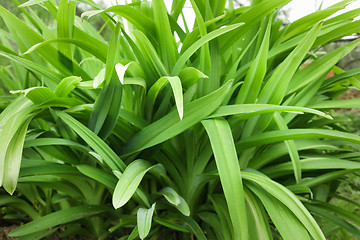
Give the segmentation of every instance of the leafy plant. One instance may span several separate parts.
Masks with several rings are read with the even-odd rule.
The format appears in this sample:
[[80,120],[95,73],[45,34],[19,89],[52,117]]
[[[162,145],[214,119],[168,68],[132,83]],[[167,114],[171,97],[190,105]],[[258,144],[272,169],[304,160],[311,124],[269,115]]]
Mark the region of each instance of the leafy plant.
[[[359,236],[360,217],[333,204],[330,199],[338,197],[336,191],[342,177],[359,170],[359,136],[345,131],[339,118],[332,117],[334,108],[359,108],[359,99],[333,100],[348,86],[359,87],[359,68],[345,72],[335,64],[359,44],[359,40],[355,40],[321,57],[317,57],[316,51],[331,41],[359,32],[358,9],[331,17],[352,1],[345,0],[284,26],[276,17],[278,10],[291,0],[253,0],[251,6],[235,8],[232,1],[190,1],[196,16],[194,29],[189,31],[183,12],[185,0],[174,0],[169,14],[163,0],[137,1],[101,10],[92,0],[29,1],[19,6],[25,12],[21,20],[1,6],[0,15],[8,28],[1,31],[0,55],[11,62],[1,70],[2,90],[0,124],[0,183],[11,196],[1,191],[0,202],[7,209],[4,218],[30,221],[11,232],[11,236],[27,239],[40,239],[59,230],[63,236],[76,235],[101,239],[115,237],[122,239],[148,238],[156,239],[324,239],[338,229]],[[34,5],[43,6],[56,20],[56,28],[49,27],[31,10]],[[104,39],[99,31],[91,26],[91,18],[95,15],[103,16],[105,28],[112,30],[111,39]],[[76,3],[84,3],[94,8],[78,17],[75,13]],[[185,30],[176,23],[180,17],[184,18]],[[325,79],[330,69],[337,73],[333,78]],[[312,63],[302,69],[303,64],[310,59]]]

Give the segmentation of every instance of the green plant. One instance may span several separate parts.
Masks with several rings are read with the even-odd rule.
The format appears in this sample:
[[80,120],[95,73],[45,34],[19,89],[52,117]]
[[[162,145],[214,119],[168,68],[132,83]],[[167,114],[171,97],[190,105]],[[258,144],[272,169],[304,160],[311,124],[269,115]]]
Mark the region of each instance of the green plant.
[[[332,204],[341,177],[359,170],[359,136],[346,132],[336,117],[331,117],[333,108],[359,108],[359,99],[334,100],[348,85],[359,87],[359,69],[344,71],[334,65],[359,44],[357,39],[319,58],[316,50],[334,40],[359,32],[358,9],[330,17],[352,1],[342,1],[327,9],[316,12],[284,27],[276,18],[277,10],[291,0],[254,0],[250,7],[234,8],[232,1],[190,1],[196,16],[196,24],[192,31],[181,29],[177,23],[185,1],[173,0],[170,15],[162,0],[138,1],[101,10],[91,0],[27,1],[22,7],[26,14],[23,21],[0,6],[0,15],[9,29],[1,31],[0,55],[12,62],[1,71],[3,95],[1,99],[2,112],[0,116],[0,183],[9,194],[1,192],[0,203],[6,207],[7,218],[31,221],[11,232],[11,236],[39,239],[58,230],[64,235],[79,235],[96,238],[145,239],[323,239],[340,228],[351,234],[359,235],[360,217]],[[86,21],[81,21],[75,14],[76,2],[86,3],[96,10],[83,13],[83,18],[100,15],[112,32],[111,39],[106,40]],[[57,22],[55,29],[48,28],[30,8],[37,3],[48,10]],[[336,70],[337,76],[324,80],[329,70]],[[302,70],[302,65],[310,58],[314,61]],[[122,17],[129,22],[129,28],[125,30]],[[332,225],[321,225],[326,220]]]

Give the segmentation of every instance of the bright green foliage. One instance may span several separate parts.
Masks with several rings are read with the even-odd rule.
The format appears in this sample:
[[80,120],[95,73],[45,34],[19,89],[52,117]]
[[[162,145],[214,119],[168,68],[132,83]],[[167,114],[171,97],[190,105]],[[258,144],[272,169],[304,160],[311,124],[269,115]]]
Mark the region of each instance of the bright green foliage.
[[[360,136],[348,132],[333,110],[340,108],[360,108],[359,99],[335,100],[347,88],[360,86],[359,68],[347,72],[334,65],[360,43],[357,39],[325,55],[318,50],[330,42],[359,32],[359,9],[333,17],[352,0],[346,0],[286,25],[277,18],[278,9],[291,0],[253,0],[250,6],[236,8],[232,1],[190,1],[196,17],[193,29],[188,29],[189,23],[183,13],[185,0],[173,0],[170,13],[163,0],[132,0],[128,4],[102,9],[91,0],[31,0],[21,4],[22,16],[15,16],[0,5],[0,16],[6,25],[0,32],[0,56],[7,65],[0,68],[0,186],[0,205],[5,218],[25,222],[22,226],[12,231],[10,235],[27,239],[40,239],[57,231],[64,235],[80,235],[86,238],[107,239],[220,239],[224,240],[303,239],[323,240],[339,229],[342,236],[359,235],[360,216],[341,208],[334,199],[346,200],[352,207],[360,204],[336,192],[341,181],[360,170]],[[32,8],[41,6],[53,16],[53,22],[45,24]],[[75,14],[80,2],[92,8],[80,17]],[[104,24],[100,29],[92,26],[93,21],[101,17]],[[186,27],[182,29],[178,24],[179,18],[184,18]],[[331,69],[337,74],[333,77],[325,79]],[[103,30],[111,33],[107,39]]]

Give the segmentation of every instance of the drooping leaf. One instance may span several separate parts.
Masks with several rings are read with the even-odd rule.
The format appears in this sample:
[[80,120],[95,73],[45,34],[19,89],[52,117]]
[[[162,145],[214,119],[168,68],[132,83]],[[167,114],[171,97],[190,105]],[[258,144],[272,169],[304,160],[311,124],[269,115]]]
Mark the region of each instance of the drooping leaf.
[[115,209],[119,208],[126,204],[130,199],[133,195],[137,189],[142,179],[147,172],[157,166],[155,165],[153,166],[149,163],[143,160],[136,160],[131,163],[125,170],[121,176],[115,188],[114,193],[112,198],[112,202]]
[[20,166],[22,157],[24,141],[29,124],[33,117],[29,117],[28,119],[23,122],[12,138],[7,148],[6,152],[4,168],[3,169],[4,173],[3,182],[3,186],[7,192],[8,192],[12,195],[16,189],[18,176],[20,171]]
[[153,216],[155,209],[156,204],[154,203],[151,207],[150,209],[140,208],[139,209],[137,213],[137,223],[140,240],[146,238],[149,233],[151,229],[151,225]]
[[59,97],[67,97],[70,92],[80,83],[81,79],[81,78],[74,76],[69,76],[71,77],[64,78],[55,89],[55,94]]
[[240,168],[230,127],[225,119],[210,119],[208,120],[203,120],[202,122],[209,136],[211,144],[215,157],[215,159],[221,182],[227,202],[234,230],[234,234],[235,238],[244,239],[248,238],[248,228],[246,222],[246,214],[244,194],[242,184],[242,179],[240,171]]

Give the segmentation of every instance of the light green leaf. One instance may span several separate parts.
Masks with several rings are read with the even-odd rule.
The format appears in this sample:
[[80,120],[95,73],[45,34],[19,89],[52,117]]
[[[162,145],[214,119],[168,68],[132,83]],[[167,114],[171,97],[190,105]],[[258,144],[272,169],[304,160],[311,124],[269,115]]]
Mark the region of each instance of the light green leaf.
[[[298,183],[300,183],[302,174],[302,171],[300,161],[300,157],[295,143],[294,140],[286,140],[285,143],[286,147],[287,147],[292,164],[296,181]],[[274,119],[280,130],[288,130],[288,127],[286,123],[279,113],[277,111],[274,115]]]
[[106,58],[107,46],[104,44],[99,45],[95,45],[94,43],[78,39],[57,38],[55,39],[48,40],[36,44],[31,47],[21,55],[19,56],[24,56],[36,51],[40,48],[45,46],[45,45],[58,42],[59,43],[61,42],[75,45],[81,48],[95,56],[97,59],[105,63],[106,62]]
[[185,216],[190,216],[191,212],[190,213],[190,209],[187,203],[183,197],[179,196],[180,198],[180,203],[176,206],[175,207]]
[[266,83],[261,92],[259,96],[258,103],[264,103],[279,104],[282,100],[285,95],[289,83],[292,77],[310,48],[311,48],[320,31],[322,24],[320,23],[313,27],[301,41],[298,45],[287,57],[276,69],[270,78]]
[[309,106],[313,107],[311,108],[320,109],[341,109],[348,108],[355,109],[360,108],[360,99],[358,98],[353,98],[355,99],[350,99],[332,100],[328,100],[319,102]]
[[131,63],[131,62],[129,63],[124,66],[122,64],[118,63],[115,65],[115,69],[121,84],[124,84],[124,76],[127,69]]
[[101,69],[97,76],[94,78],[93,83],[93,88],[97,88],[98,87],[104,82],[105,78],[105,71],[106,69],[104,68],[102,69]]
[[256,185],[250,184],[246,184],[257,196],[263,204],[267,211],[276,228],[282,236],[284,240],[299,239],[310,240],[309,234],[303,224],[299,220],[291,211],[288,207],[277,199],[266,192],[264,192],[262,188]]
[[212,118],[233,115],[237,115],[237,119],[247,119],[256,115],[267,113],[278,112],[290,112],[300,114],[305,113],[309,113],[313,114],[332,120],[332,117],[320,111],[310,108],[299,107],[293,106],[282,106],[270,104],[237,104],[235,105],[230,105],[220,106],[216,111],[211,114],[208,118]]
[[271,27],[271,21],[269,21],[263,41],[256,57],[253,61],[251,66],[247,73],[246,77],[237,96],[236,101],[237,104],[248,103],[255,103],[256,100],[260,91],[261,86],[263,82],[263,79],[266,73],[267,69],[267,58],[268,54],[270,37]]
[[201,78],[209,78],[206,75],[197,69],[192,67],[188,67],[181,70],[178,76],[181,80],[181,82],[185,89],[187,89],[191,87],[194,84]]
[[58,225],[67,223],[99,214],[107,210],[106,208],[101,206],[88,206],[82,205],[84,206],[78,206],[65,209],[54,212],[44,216],[26,224],[19,227],[9,233],[9,236],[14,237],[18,237],[41,231]]
[[105,76],[105,80],[106,82],[110,80],[112,78],[114,70],[115,70],[115,65],[117,61],[119,51],[120,47],[119,43],[121,35],[120,33],[121,31],[121,24],[119,21],[116,25],[114,32],[112,34],[108,50],[107,54],[106,65]]
[[264,133],[248,137],[243,139],[237,143],[237,147],[241,147],[242,149],[249,148],[254,146],[258,146],[286,140],[308,138],[324,138],[337,139],[355,143],[360,145],[360,136],[353,134],[334,130],[316,129],[290,129],[288,130],[283,130],[264,132]]
[[[337,158],[333,157],[320,157],[316,158],[307,158],[300,161],[302,171],[308,171],[328,169],[360,169],[360,163],[356,161],[351,161]],[[293,171],[293,168],[290,163],[281,163],[283,164],[274,165],[263,170],[262,172],[272,178],[277,178],[275,177],[283,176],[289,174],[289,172]]]
[[47,1],[48,0],[30,0],[18,6],[20,8],[27,7],[37,4]]
[[240,167],[230,127],[226,120],[222,119],[212,119],[210,120],[203,120],[202,122],[209,136],[211,144],[215,157],[216,164],[219,174],[222,187],[224,192],[233,226],[235,239],[248,239],[248,228],[246,220],[247,216],[246,215],[245,202]]
[[3,182],[6,158],[6,152],[11,142],[11,140],[31,112],[33,103],[25,97],[20,96],[11,103],[0,115],[0,143],[1,141],[0,148],[0,186],[2,186]]
[[154,211],[155,211],[155,207],[156,203],[153,203],[150,209],[140,208],[138,209],[137,216],[137,223],[140,239],[144,239],[149,233],[151,229],[151,225]]
[[40,104],[53,100],[57,98],[56,94],[48,88],[46,87],[33,87],[25,90],[11,91],[12,94],[21,93],[23,93],[25,97],[32,101],[35,104]]
[[290,24],[285,28],[284,27],[285,34],[282,39],[283,42],[294,36],[298,35],[306,30],[318,22],[323,20],[328,17],[342,9],[350,2],[354,0],[344,0],[326,9],[318,11],[315,12],[307,15],[306,16],[299,19]]
[[4,173],[3,186],[8,193],[13,194],[16,188],[19,174],[20,170],[21,158],[22,160],[23,147],[27,129],[29,124],[33,117],[29,117],[25,122],[24,121],[12,138],[7,148],[6,152],[4,168],[3,169]]
[[249,239],[254,239],[271,240],[273,239],[268,221],[266,220],[268,219],[267,214],[265,210],[261,204],[260,200],[246,188],[244,188],[247,212],[247,216],[249,231]]
[[[58,7],[57,20],[57,37],[60,38],[66,38],[70,39],[72,38],[75,16],[76,6],[76,2],[74,2],[66,0],[60,0],[59,3]],[[64,42],[60,42],[58,43],[59,49],[68,59],[73,59],[71,45],[68,43]]]
[[165,76],[157,80],[149,90],[147,97],[147,106],[148,112],[150,115],[152,111],[157,97],[160,92],[167,84],[168,82],[171,85],[175,100],[176,105],[180,119],[182,120],[183,116],[183,98],[181,82],[179,78],[180,77],[169,77]]
[[183,66],[190,57],[201,47],[206,43],[219,36],[223,34],[233,30],[243,25],[243,23],[239,23],[235,24],[218,29],[215,30],[209,33],[202,37],[187,49],[180,57],[177,61],[172,71],[172,76],[175,76],[179,74]]
[[55,94],[59,97],[67,97],[74,88],[80,83],[81,80],[82,79],[76,76],[71,76],[63,79],[56,88],[55,90]]
[[165,141],[175,136],[204,119],[220,106],[220,105],[230,89],[232,81],[228,81],[227,83],[216,91],[192,102],[184,105],[184,118],[180,120],[174,116],[178,114],[173,111],[157,121],[144,128],[132,138],[128,142],[122,150],[123,154],[129,154],[148,148]]
[[176,206],[180,204],[180,197],[177,192],[173,189],[169,187],[165,187],[158,192],[163,195],[168,202]]
[[250,172],[246,171],[242,171],[242,177],[247,180],[257,185],[257,188],[263,188],[260,192],[264,190],[270,195],[274,197],[294,214],[297,218],[308,231],[312,237],[316,240],[326,240],[320,228],[315,220],[309,212],[295,195],[290,191],[282,185],[259,173]]
[[155,24],[153,20],[142,13],[135,8],[128,5],[118,5],[106,9],[104,10],[100,10],[84,12],[81,17],[84,18],[82,17],[88,16],[89,18],[103,12],[113,12],[125,18],[138,29],[150,36],[154,35],[155,31]]
[[125,170],[126,165],[124,163],[114,151],[101,139],[89,129],[77,120],[66,113],[61,111],[56,111],[56,115],[58,116],[87,143],[96,153],[100,155],[107,165],[113,170],[121,170],[121,171]]
[[117,181],[116,177],[113,175],[105,171],[98,168],[83,164],[76,166],[79,171],[83,174],[103,184],[110,189],[115,189],[115,188]]
[[168,14],[166,7],[163,0],[155,0],[151,3],[153,3],[153,7],[155,24],[158,42],[159,42],[159,50],[161,58],[169,72],[175,64],[178,52],[177,52],[174,35],[170,26]]
[[335,64],[357,46],[360,40],[356,40],[349,43],[343,46],[338,48],[313,62],[300,71],[295,74],[289,85],[288,89],[287,94],[290,94],[307,85],[315,81],[323,75],[328,73]]
[[152,166],[151,164],[143,160],[135,160],[130,164],[126,168],[122,175],[121,175],[117,184],[115,188],[114,193],[112,199],[112,203],[115,209],[119,208],[126,204],[130,199],[133,195],[137,189],[142,179],[147,172],[157,165]]
[[28,215],[31,219],[36,220],[34,219],[40,218],[40,214],[26,201],[22,199],[18,198],[17,198],[14,196],[10,196],[6,194],[2,194],[1,196],[0,194],[0,206],[10,206],[20,210]]

